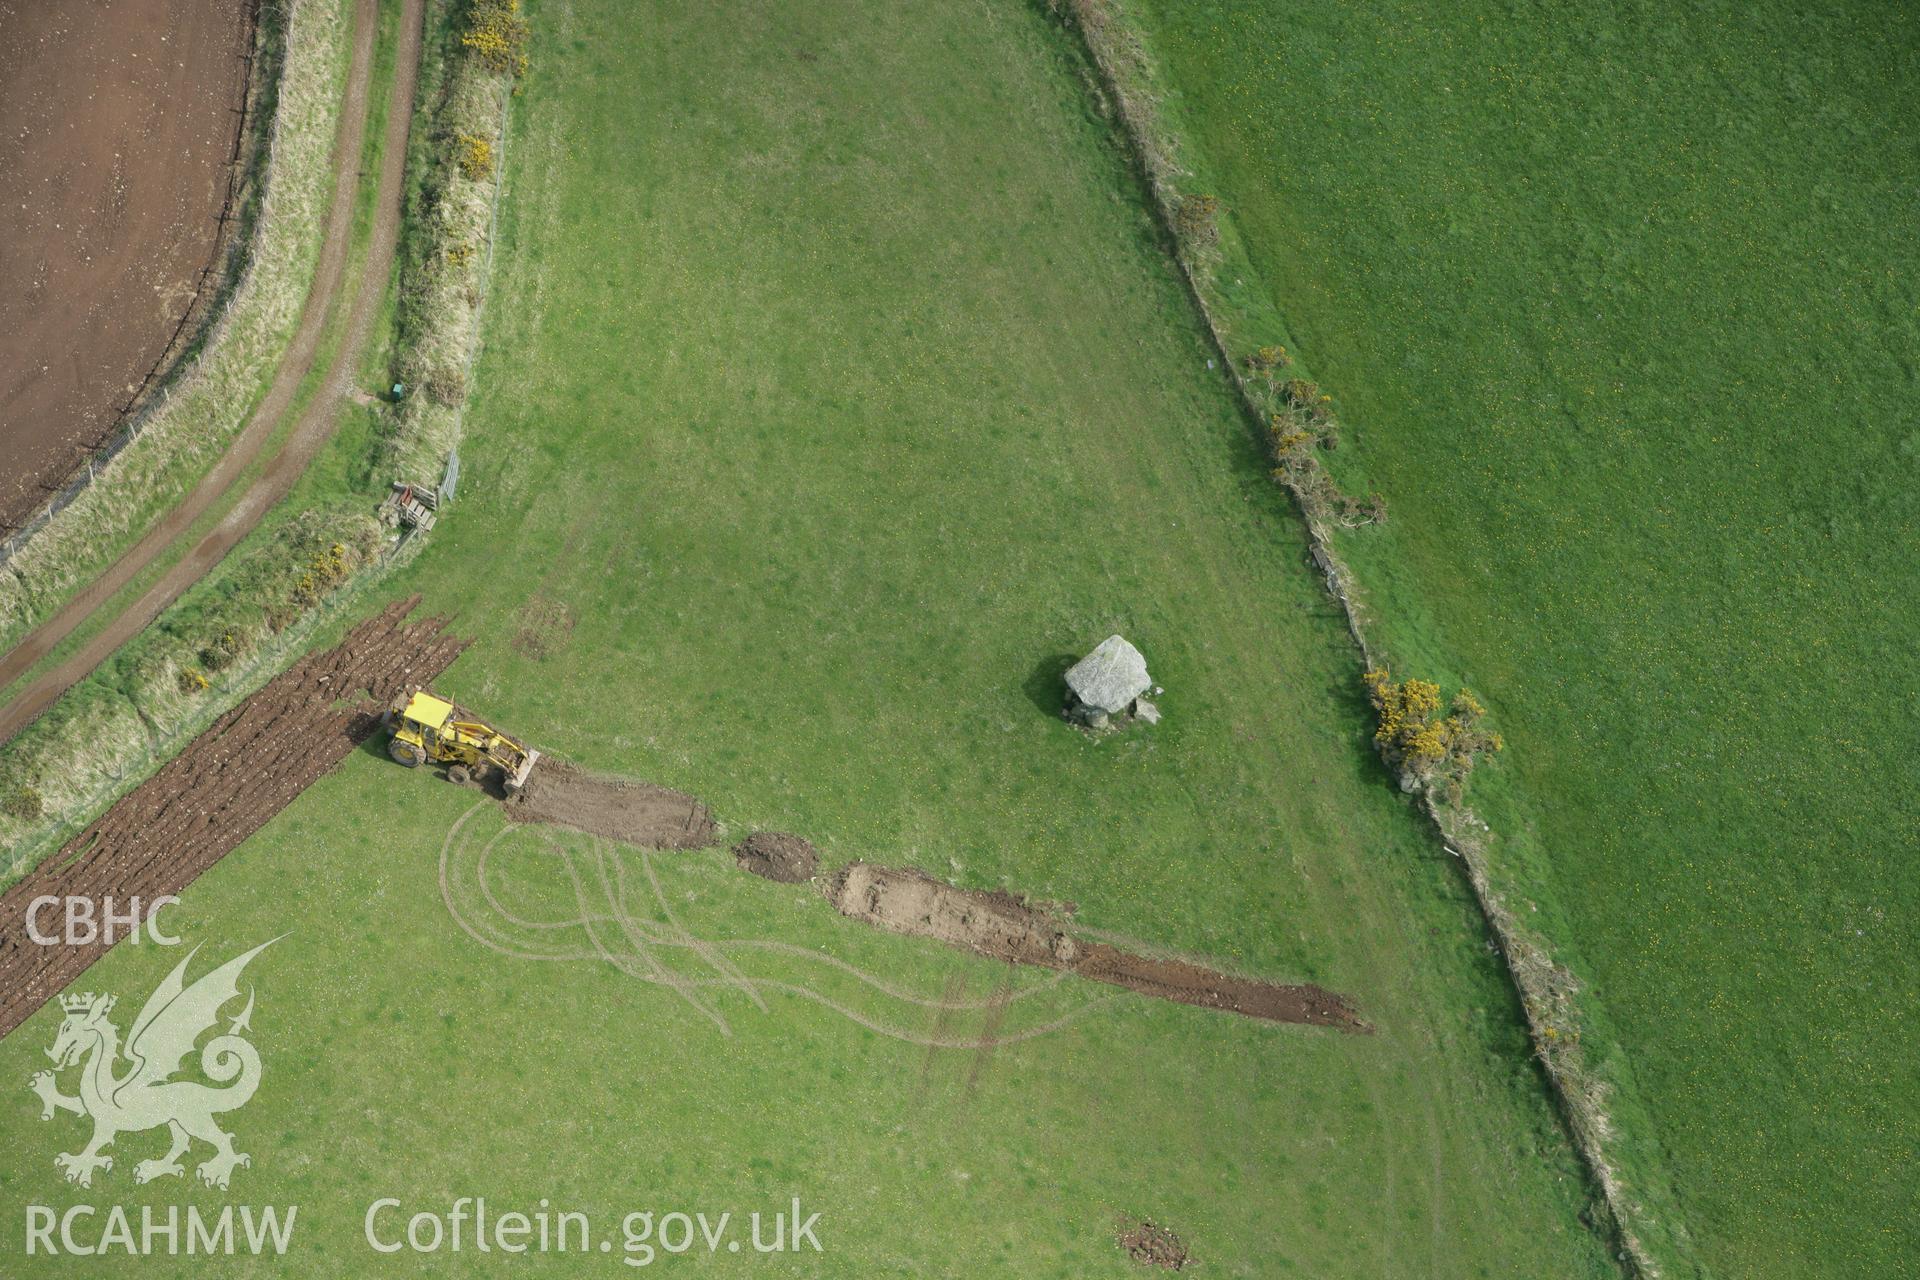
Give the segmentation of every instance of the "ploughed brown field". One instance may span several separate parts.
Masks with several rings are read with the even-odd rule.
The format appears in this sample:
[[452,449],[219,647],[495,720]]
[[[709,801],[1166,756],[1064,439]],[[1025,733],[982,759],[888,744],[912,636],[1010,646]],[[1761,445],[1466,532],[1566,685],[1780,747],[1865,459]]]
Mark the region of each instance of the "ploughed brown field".
[[82,464],[166,353],[187,312],[207,293],[197,288],[220,248],[220,223],[243,99],[250,28],[246,0],[89,0],[85,3],[0,0],[0,243],[0,524],[17,525]]

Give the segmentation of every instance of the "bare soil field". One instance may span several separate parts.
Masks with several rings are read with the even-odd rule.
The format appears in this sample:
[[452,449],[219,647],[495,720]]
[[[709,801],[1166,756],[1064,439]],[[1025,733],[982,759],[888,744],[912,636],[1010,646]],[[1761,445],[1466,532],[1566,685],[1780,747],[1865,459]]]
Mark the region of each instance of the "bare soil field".
[[77,468],[162,361],[206,291],[200,287],[219,254],[229,166],[240,130],[251,29],[249,0],[105,0],[77,5],[0,0],[0,204],[9,233],[0,239],[0,524],[16,525]]
[[126,554],[0,658],[0,688],[27,673],[150,564],[239,481],[242,472],[265,452],[277,421],[290,409],[300,384],[317,361],[327,310],[341,287],[351,291],[347,329],[320,390],[302,412],[291,433],[218,524],[126,610],[76,652],[37,677],[0,710],[0,742],[10,738],[147,625],[225,557],[290,490],[333,433],[384,294],[399,234],[406,141],[412,120],[422,34],[424,0],[405,0],[378,182],[380,194],[363,269],[356,281],[344,280],[352,213],[361,175],[356,167],[367,116],[375,10],[372,0],[358,0],[353,57],[333,160],[334,191],[315,280],[297,331],[260,403],[218,464]]
[[442,633],[443,619],[406,622],[419,597],[400,601],[353,629],[336,648],[305,658],[212,725],[158,772],[91,824],[0,898],[0,1036],[10,1031],[105,953],[105,944],[37,946],[25,934],[25,912],[35,897],[93,897],[99,919],[110,895],[123,911],[129,899],[178,893],[334,767],[379,727],[381,713],[401,690],[437,677],[466,645]]

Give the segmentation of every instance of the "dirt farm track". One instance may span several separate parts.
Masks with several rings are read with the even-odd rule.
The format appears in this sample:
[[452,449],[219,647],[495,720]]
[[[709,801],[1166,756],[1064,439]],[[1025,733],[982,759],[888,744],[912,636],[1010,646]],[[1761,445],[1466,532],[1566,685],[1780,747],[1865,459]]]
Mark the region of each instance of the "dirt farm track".
[[0,0],[0,237],[0,525],[16,525],[83,462],[164,355],[197,297],[196,288],[220,249],[220,223],[244,93],[249,34],[248,0]]

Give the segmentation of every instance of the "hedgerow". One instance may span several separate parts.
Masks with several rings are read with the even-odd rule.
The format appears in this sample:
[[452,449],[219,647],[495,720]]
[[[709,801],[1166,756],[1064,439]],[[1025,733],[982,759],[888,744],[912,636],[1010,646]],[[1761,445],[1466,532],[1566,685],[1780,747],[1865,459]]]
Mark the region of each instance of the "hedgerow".
[[[1371,684],[1377,677],[1383,697],[1402,717],[1379,745],[1383,759],[1420,792],[1419,800],[1452,854],[1458,857],[1515,982],[1535,1045],[1604,1203],[1604,1225],[1616,1233],[1622,1261],[1644,1277],[1662,1274],[1655,1253],[1676,1249],[1676,1234],[1651,1214],[1639,1194],[1629,1194],[1612,1117],[1614,1081],[1597,1068],[1582,1038],[1589,1021],[1579,999],[1580,983],[1553,955],[1551,943],[1509,908],[1495,878],[1507,876],[1494,866],[1487,825],[1463,800],[1464,771],[1443,769],[1457,747],[1480,736],[1478,702],[1454,711],[1437,726],[1438,689],[1426,722],[1406,737],[1405,685],[1395,687],[1375,656],[1353,577],[1333,539],[1335,527],[1382,523],[1387,509],[1380,494],[1361,499],[1341,493],[1313,451],[1337,448],[1339,436],[1331,399],[1307,379],[1282,377],[1292,363],[1283,346],[1262,342],[1248,346],[1232,341],[1228,316],[1237,312],[1215,278],[1230,220],[1219,200],[1186,189],[1192,176],[1180,161],[1181,141],[1165,122],[1147,49],[1115,0],[1047,0],[1054,11],[1075,29],[1091,60],[1090,90],[1118,121],[1169,238],[1189,293],[1247,406],[1268,426],[1275,476],[1294,497],[1308,526],[1310,558],[1341,606]],[[1403,768],[1411,748],[1417,761],[1440,755],[1429,781],[1447,774],[1444,785],[1432,786]],[[1466,764],[1498,743],[1488,734],[1486,743],[1466,751]],[[1660,1170],[1642,1164],[1636,1171],[1644,1180],[1664,1181]],[[1428,702],[1424,687],[1414,693],[1416,706]]]
[[241,692],[256,672],[271,668],[299,645],[321,606],[381,554],[384,533],[370,512],[310,512],[295,514],[270,532],[247,541],[183,600],[0,749],[0,774],[12,789],[0,799],[0,843],[15,860],[0,869],[0,880],[17,874],[60,822],[85,812],[162,756],[187,728],[203,721]]
[[527,67],[525,48],[529,34],[528,24],[521,12],[520,0],[471,0],[460,42],[492,73],[517,79],[525,74]]
[[430,484],[437,480],[458,443],[471,365],[477,353],[500,175],[499,142],[504,136],[508,97],[502,84],[526,75],[528,29],[517,0],[475,0],[456,12],[440,78],[423,93],[432,103],[422,148],[415,158],[422,172],[409,204],[409,237],[403,258],[395,380],[425,393],[404,398],[385,425],[375,465],[383,480],[397,478]]

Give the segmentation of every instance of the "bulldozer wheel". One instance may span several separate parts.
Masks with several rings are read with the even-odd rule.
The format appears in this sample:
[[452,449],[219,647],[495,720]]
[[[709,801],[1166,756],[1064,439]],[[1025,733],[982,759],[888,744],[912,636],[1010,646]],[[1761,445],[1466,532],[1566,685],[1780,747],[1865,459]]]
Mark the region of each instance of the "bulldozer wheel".
[[390,742],[389,753],[394,760],[408,768],[416,768],[423,764],[425,758],[424,751],[419,747],[396,738]]
[[449,781],[458,785],[466,785],[471,779],[471,773],[465,765],[455,765],[449,768],[446,776]]

